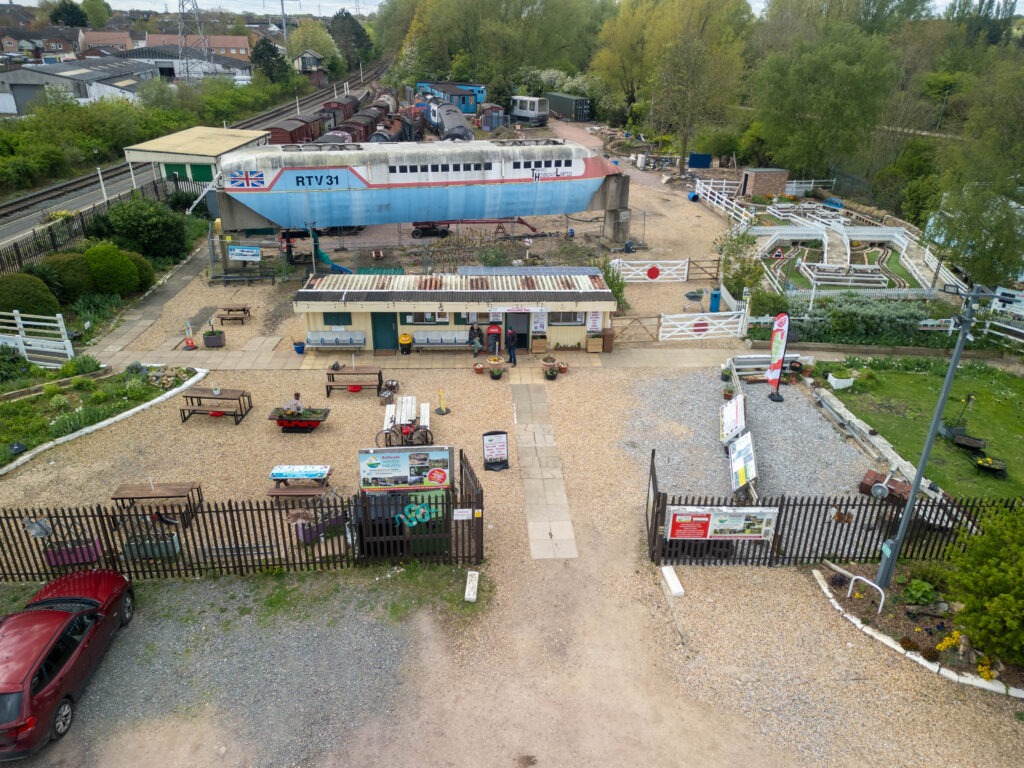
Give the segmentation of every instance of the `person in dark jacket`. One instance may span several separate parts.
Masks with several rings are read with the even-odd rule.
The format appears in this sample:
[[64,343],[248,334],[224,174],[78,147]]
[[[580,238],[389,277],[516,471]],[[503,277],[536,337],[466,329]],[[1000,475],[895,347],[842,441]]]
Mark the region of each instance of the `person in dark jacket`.
[[484,337],[483,332],[477,323],[473,323],[469,331],[468,338],[468,343],[473,347],[473,356],[477,357],[478,353],[484,348]]
[[517,335],[516,331],[509,327],[506,331],[506,353],[510,362],[512,367],[516,367],[517,362],[516,355],[516,349]]

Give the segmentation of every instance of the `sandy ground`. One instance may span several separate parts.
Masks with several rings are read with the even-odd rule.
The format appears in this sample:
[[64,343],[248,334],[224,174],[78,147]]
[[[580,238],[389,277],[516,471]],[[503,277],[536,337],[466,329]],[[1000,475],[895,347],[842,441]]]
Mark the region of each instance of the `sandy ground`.
[[[731,575],[719,588],[712,568],[698,574],[699,600],[715,601],[729,621],[705,620],[706,607],[693,605],[693,616],[664,598],[659,575],[645,558],[642,508],[647,470],[618,446],[631,409],[638,407],[628,384],[638,376],[657,376],[659,372],[599,369],[573,370],[547,389],[580,553],[578,560],[530,560],[514,442],[510,472],[485,473],[487,561],[481,570],[491,593],[488,609],[473,622],[454,625],[441,614],[418,615],[413,650],[406,659],[399,721],[371,722],[357,732],[338,734],[339,752],[358,755],[361,766],[698,766],[887,765],[1010,765],[1021,748],[1019,732],[1006,738],[1007,708],[978,706],[978,693],[940,689],[972,709],[971,734],[944,737],[924,752],[917,745],[932,740],[930,710],[906,724],[863,715],[856,724],[835,723],[845,734],[842,747],[859,745],[849,759],[812,759],[791,749],[787,731],[822,727],[821,722],[757,722],[764,712],[743,706],[744,699],[767,697],[770,686],[756,676],[756,655],[738,671],[717,649],[731,643],[766,648],[778,638],[763,636],[759,604],[730,606]],[[317,371],[213,372],[210,382],[251,389],[257,410],[237,427],[209,419],[180,424],[174,403],[164,404],[101,432],[55,449],[2,480],[0,505],[105,503],[113,486],[126,479],[151,477],[155,480],[199,478],[209,499],[261,497],[269,467],[281,463],[336,463],[339,487],[355,482],[350,456],[379,430],[381,407],[368,393],[324,400]],[[244,766],[258,745],[239,743],[231,725],[210,711],[196,718],[169,714],[164,722],[111,734],[102,764],[106,768],[133,765]],[[285,305],[295,286],[210,287],[199,278],[170,303],[135,345],[141,359],[153,359],[180,331],[182,317],[199,323],[223,302],[236,301],[252,304],[258,321],[228,331],[229,350],[256,335],[278,336],[285,345],[302,330]],[[428,399],[443,386],[453,414],[433,419],[436,441],[465,447],[474,466],[481,466],[478,434],[495,428],[514,432],[515,418],[508,386],[462,370],[403,370],[402,390]],[[663,187],[655,175],[631,171],[633,211],[646,211],[646,250],[635,258],[707,258],[725,223],[706,208],[686,201],[684,189]],[[331,420],[311,435],[282,435],[262,418],[267,403],[278,404],[294,390],[303,392],[308,404],[332,406]],[[773,589],[798,591],[800,606],[833,622],[837,646],[861,641],[812,590],[800,588],[804,574],[758,571],[769,599]],[[687,290],[711,284],[630,286],[628,296],[636,314],[681,311]],[[701,682],[717,675],[743,683],[740,695],[719,695]],[[76,765],[68,741],[40,757],[50,765]],[[992,748],[986,756],[972,748],[970,761],[960,760],[965,739]],[[785,690],[791,696],[817,681],[800,678]],[[848,662],[871,666],[871,653]],[[899,688],[893,695],[915,697],[914,690]],[[270,721],[267,728],[288,728],[289,723]],[[324,766],[354,764],[326,758]]]

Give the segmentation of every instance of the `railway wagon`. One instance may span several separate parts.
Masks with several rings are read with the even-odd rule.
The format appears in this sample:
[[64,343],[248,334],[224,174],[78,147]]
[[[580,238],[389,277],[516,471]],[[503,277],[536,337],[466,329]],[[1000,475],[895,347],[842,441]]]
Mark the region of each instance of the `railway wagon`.
[[324,119],[322,115],[318,113],[303,113],[294,116],[293,119],[306,123],[309,129],[308,134],[310,140],[315,140],[323,133],[325,129],[323,121]]
[[542,126],[547,124],[549,116],[549,103],[547,98],[523,96],[513,96],[510,113],[512,122],[526,123],[532,126]]
[[268,143],[277,145],[310,142],[310,129],[308,123],[292,118],[265,125],[259,129],[269,132]]
[[334,115],[334,125],[340,124],[357,112],[360,107],[360,102],[358,97],[354,95],[350,95],[326,101],[323,105],[324,110],[330,112]]
[[300,228],[314,220],[320,228],[400,222],[495,218],[580,212],[600,202],[598,193],[608,177],[621,176],[621,169],[595,151],[574,143],[546,140],[403,143],[315,144],[258,147],[229,153],[222,157],[218,206],[228,228],[243,229],[260,219],[280,228]]

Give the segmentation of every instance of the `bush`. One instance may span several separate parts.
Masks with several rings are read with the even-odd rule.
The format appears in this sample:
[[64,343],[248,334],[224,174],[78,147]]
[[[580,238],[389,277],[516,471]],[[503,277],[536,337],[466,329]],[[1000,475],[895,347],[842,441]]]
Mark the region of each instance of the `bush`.
[[92,278],[88,263],[83,254],[71,253],[58,253],[47,256],[42,260],[42,264],[52,267],[59,276],[61,285],[60,292],[56,294],[63,305],[71,305],[82,296],[94,291]]
[[93,278],[95,289],[101,293],[111,294],[123,297],[135,291],[139,281],[138,271],[130,258],[116,246],[110,243],[104,243],[92,247],[84,253]]
[[1007,508],[1000,506],[983,511],[976,523],[983,534],[975,535],[962,531],[958,543],[950,548],[949,557],[954,567],[949,576],[949,587],[952,598],[964,604],[964,608],[957,612],[956,618],[966,629],[974,646],[1008,663],[1024,665],[1024,515],[1019,508]]
[[138,273],[138,281],[135,290],[139,292],[145,292],[156,283],[156,272],[151,262],[139,253],[126,250],[125,255],[129,257],[135,266]]
[[15,349],[8,345],[0,344],[0,383],[14,381],[19,379],[32,377],[42,370],[30,363]]
[[43,281],[55,296],[60,297],[62,290],[62,283],[60,274],[52,265],[41,262],[34,262],[36,263],[27,264],[20,270],[24,273],[38,278]]
[[769,316],[773,317],[783,312],[789,312],[789,301],[787,296],[770,291],[757,287],[752,290],[751,295],[751,316],[756,317]]
[[107,214],[114,242],[126,250],[138,252],[155,262],[169,261],[174,262],[180,261],[188,252],[187,232],[184,217],[158,202],[138,197],[111,206]]
[[26,314],[55,316],[60,310],[60,305],[58,300],[43,281],[37,277],[22,273],[17,273],[0,276],[0,311],[7,312],[17,310]]

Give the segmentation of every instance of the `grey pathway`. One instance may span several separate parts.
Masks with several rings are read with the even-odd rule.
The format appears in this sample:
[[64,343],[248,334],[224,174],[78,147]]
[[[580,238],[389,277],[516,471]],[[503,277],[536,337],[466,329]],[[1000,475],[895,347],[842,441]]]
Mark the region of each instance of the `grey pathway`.
[[540,383],[512,384],[511,389],[515,411],[515,436],[519,461],[519,470],[524,492],[524,501],[531,555],[534,559],[577,558],[578,554],[559,454],[547,400],[547,387]]

